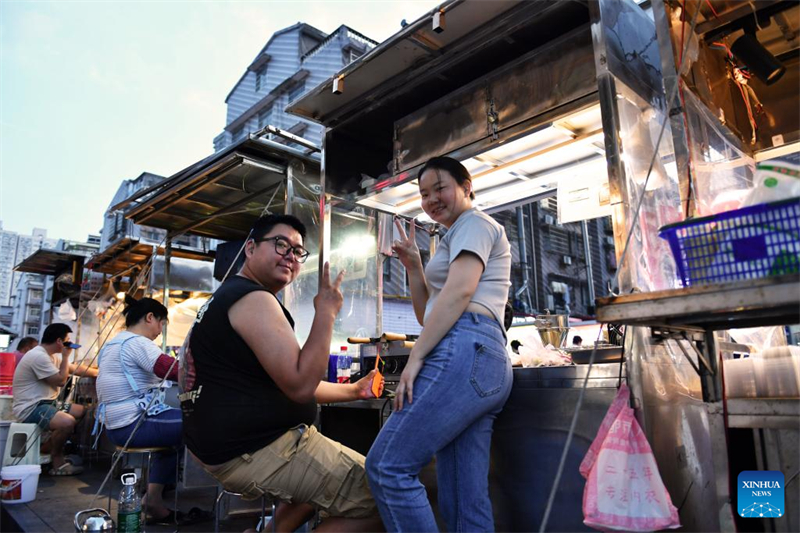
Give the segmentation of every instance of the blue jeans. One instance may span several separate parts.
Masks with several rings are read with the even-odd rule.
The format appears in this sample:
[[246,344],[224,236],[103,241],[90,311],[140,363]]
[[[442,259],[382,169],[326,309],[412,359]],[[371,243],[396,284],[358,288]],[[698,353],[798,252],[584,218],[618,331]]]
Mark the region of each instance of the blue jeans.
[[511,364],[506,352],[504,335],[499,324],[493,319],[474,313],[464,313],[447,334],[424,360],[424,364],[414,383],[413,404],[406,403],[401,411],[392,414],[380,432],[367,457],[366,465],[369,484],[387,531],[414,532],[429,532],[438,530],[432,509],[418,475],[421,469],[436,455],[439,508],[449,531],[472,531],[489,532],[494,530],[493,513],[488,491],[489,457],[493,422],[508,398],[513,382]]
[[[182,417],[180,409],[170,409],[155,416],[146,416],[129,444],[130,448],[145,447],[169,447],[182,448]],[[176,482],[176,469],[179,449],[173,452],[157,453],[153,454],[151,470],[149,474],[149,482],[165,485]],[[120,428],[108,430],[108,437],[116,444],[123,447],[138,422],[134,422],[130,425]]]

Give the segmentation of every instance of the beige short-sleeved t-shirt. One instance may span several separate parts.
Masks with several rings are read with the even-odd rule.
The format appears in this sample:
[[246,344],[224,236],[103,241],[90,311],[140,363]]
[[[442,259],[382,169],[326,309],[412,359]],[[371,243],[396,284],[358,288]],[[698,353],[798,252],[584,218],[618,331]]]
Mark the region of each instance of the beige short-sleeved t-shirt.
[[429,295],[425,312],[424,322],[426,322],[435,302],[447,279],[451,263],[463,252],[472,253],[483,262],[484,268],[476,289],[470,301],[486,307],[502,327],[504,320],[505,307],[510,286],[511,251],[504,228],[488,215],[473,208],[462,213],[440,241],[435,253],[426,266],[425,273]]
[[61,360],[61,354],[50,355],[42,346],[37,346],[25,354],[15,370],[13,380],[13,414],[18,421],[22,421],[29,416],[36,404],[42,400],[51,400],[57,397],[60,388],[48,384],[44,379],[59,373],[59,367]]

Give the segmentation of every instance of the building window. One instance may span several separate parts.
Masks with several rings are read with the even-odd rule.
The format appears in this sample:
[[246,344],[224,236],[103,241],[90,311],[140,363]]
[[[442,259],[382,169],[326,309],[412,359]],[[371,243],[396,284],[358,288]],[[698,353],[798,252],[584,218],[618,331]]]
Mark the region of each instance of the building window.
[[122,213],[116,212],[114,215],[114,228],[113,233],[116,237],[123,229],[123,223],[124,221]]
[[268,125],[271,125],[273,120],[273,107],[271,106],[265,110],[260,112],[258,116],[258,128],[261,129]]
[[349,53],[349,62],[352,62],[359,58],[362,54],[355,50],[351,49]]
[[292,102],[298,98],[304,93],[305,87],[305,82],[302,82],[294,86],[289,92],[288,96],[289,102]]
[[34,326],[31,326],[27,328],[27,333],[25,334],[29,336],[38,335],[39,331],[39,328]]
[[259,92],[262,88],[266,86],[266,72],[267,70],[265,66],[256,72],[255,89],[256,92]]
[[383,282],[391,282],[392,278],[392,271],[393,263],[391,257],[386,257],[384,261],[383,268]]
[[243,139],[244,137],[244,128],[243,126],[238,128],[232,133],[232,140],[234,143],[239,141]]

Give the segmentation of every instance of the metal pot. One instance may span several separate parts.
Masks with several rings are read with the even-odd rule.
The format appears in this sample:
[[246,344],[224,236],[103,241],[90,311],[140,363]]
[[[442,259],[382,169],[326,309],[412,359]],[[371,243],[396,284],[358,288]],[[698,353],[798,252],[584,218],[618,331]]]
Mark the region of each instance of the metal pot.
[[569,331],[569,315],[553,315],[547,314],[545,315],[537,315],[535,319],[534,324],[545,346],[549,344],[557,348],[561,347],[566,339]]

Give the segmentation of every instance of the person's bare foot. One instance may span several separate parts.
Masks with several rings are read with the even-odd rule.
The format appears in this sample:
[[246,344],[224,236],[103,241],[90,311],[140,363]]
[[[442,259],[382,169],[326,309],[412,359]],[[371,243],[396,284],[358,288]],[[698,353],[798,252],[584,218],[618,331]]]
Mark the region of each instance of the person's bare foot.
[[147,500],[147,495],[145,494],[142,498],[142,507],[146,509],[149,516],[153,518],[158,520],[162,519],[166,517],[171,513],[170,509],[165,506],[161,505],[148,505]]

